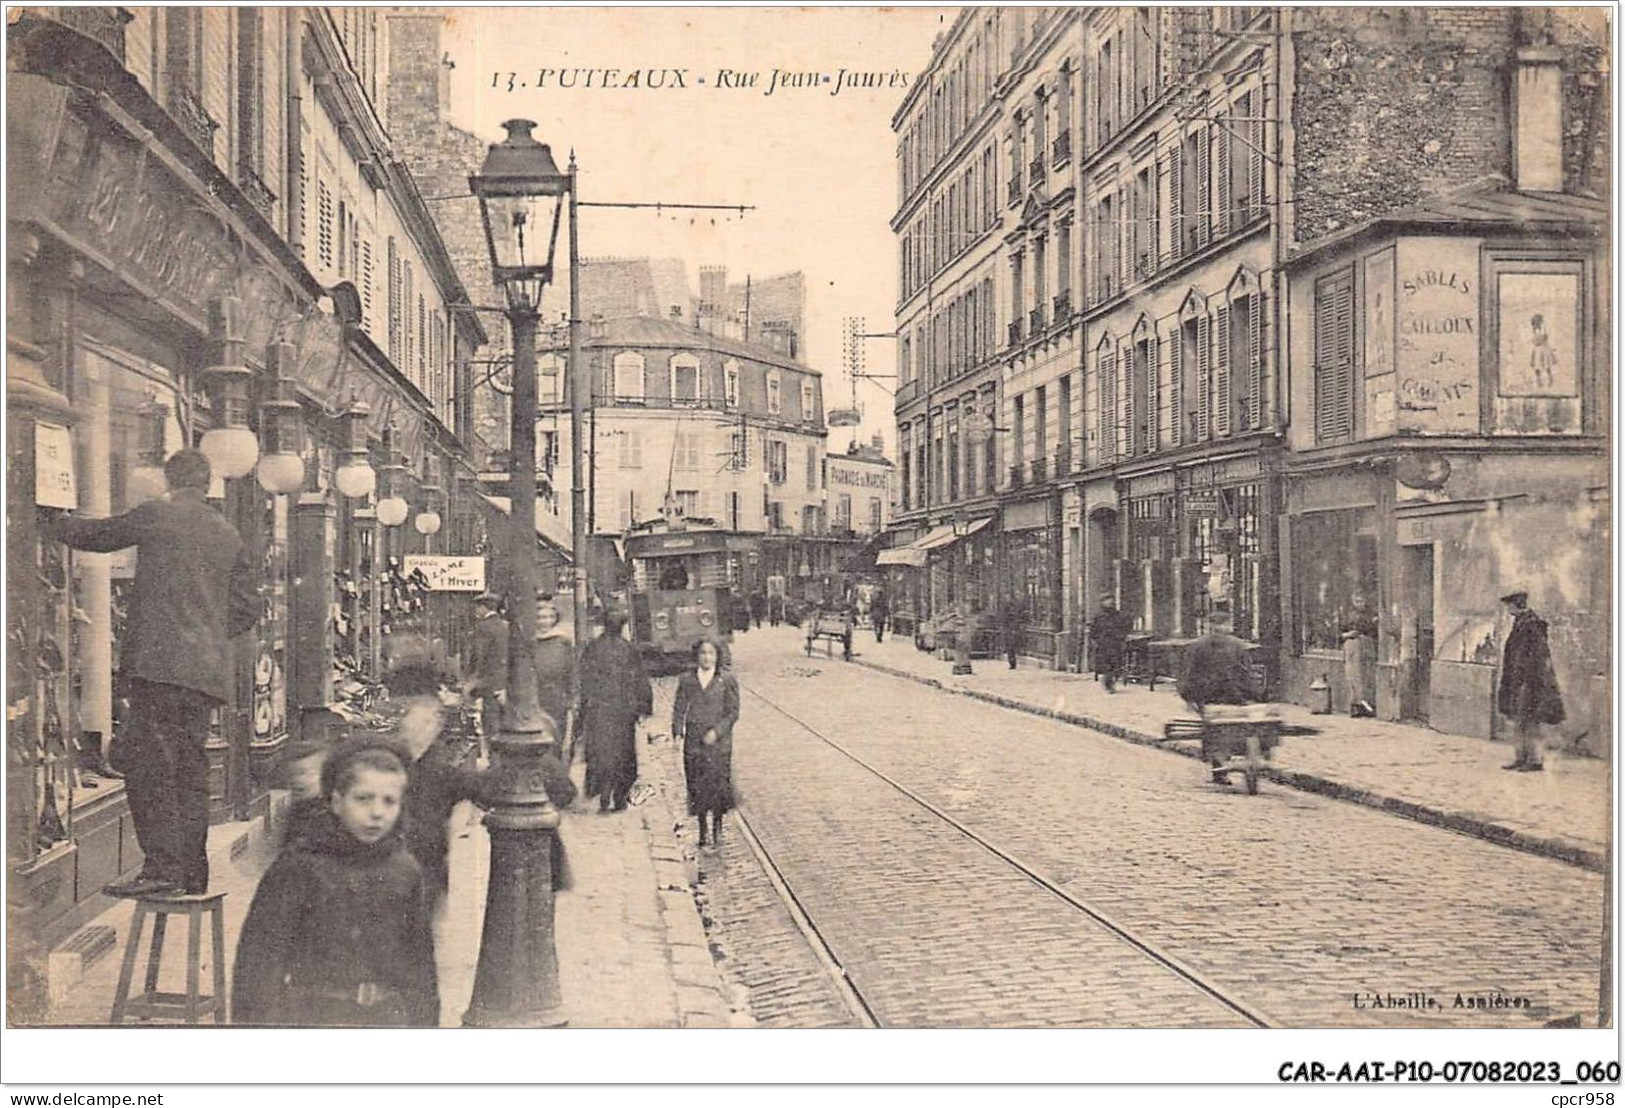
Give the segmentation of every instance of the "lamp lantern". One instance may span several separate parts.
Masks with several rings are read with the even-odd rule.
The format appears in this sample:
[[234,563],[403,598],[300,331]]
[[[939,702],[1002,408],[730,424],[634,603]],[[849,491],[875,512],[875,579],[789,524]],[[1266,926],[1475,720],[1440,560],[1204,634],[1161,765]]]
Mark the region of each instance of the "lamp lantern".
[[354,398],[350,407],[339,417],[344,424],[343,435],[346,457],[334,474],[334,484],[344,496],[354,499],[365,498],[373,493],[377,485],[377,475],[368,458],[367,422],[370,412],[368,406]]
[[381,450],[382,459],[380,491],[382,495],[376,506],[377,520],[385,526],[396,527],[404,523],[410,512],[410,505],[400,494],[401,479],[406,469],[398,461],[395,446],[395,427],[391,425],[384,428]]
[[215,417],[215,426],[203,435],[198,447],[210,461],[213,477],[233,479],[245,476],[253,470],[259,455],[259,443],[249,425],[250,401],[249,393],[253,372],[244,362],[240,323],[241,303],[236,297],[226,297],[217,304],[217,332],[220,344],[220,363],[202,370],[202,377]]
[[570,176],[559,171],[548,146],[537,142],[531,135],[535,122],[516,118],[502,123],[509,134],[504,141],[491,145],[478,175],[469,176],[470,189],[478,199],[496,284],[503,288],[511,309],[535,313],[539,308],[542,287],[552,280],[554,252]]
[[303,417],[294,382],[285,372],[294,359],[294,346],[285,342],[276,342],[267,349],[267,360],[273,375],[272,394],[260,407],[260,421],[264,452],[256,468],[256,476],[262,488],[272,494],[291,494],[302,488],[305,482]]

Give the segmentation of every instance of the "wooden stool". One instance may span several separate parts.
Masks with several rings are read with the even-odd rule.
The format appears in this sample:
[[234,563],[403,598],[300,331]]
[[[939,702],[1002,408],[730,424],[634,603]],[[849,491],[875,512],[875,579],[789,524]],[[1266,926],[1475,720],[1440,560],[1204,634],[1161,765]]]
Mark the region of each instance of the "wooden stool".
[[[116,991],[110,1022],[118,1026],[128,1017],[136,1019],[183,1017],[187,1024],[198,1024],[203,1015],[212,1014],[216,1025],[225,1023],[225,983],[223,902],[225,892],[207,894],[162,896],[137,899]],[[190,919],[186,994],[159,992],[157,987],[168,916],[183,913]],[[212,914],[213,994],[200,995],[200,955],[204,913]],[[132,1000],[129,995],[145,920],[150,913],[154,918],[144,986],[142,995]]]

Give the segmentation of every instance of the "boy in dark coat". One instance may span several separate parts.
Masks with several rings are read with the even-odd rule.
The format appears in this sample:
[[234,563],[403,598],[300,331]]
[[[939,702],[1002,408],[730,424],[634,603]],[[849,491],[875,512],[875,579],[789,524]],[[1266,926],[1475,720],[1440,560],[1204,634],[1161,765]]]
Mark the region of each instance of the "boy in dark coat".
[[422,871],[403,843],[398,824],[408,776],[394,751],[375,741],[350,744],[332,754],[322,772],[330,807],[325,818],[284,850],[259,884],[239,938],[234,972],[233,1015],[237,1024],[271,1026],[437,1027],[440,1009],[430,920]]
[[1503,769],[1530,772],[1544,769],[1539,730],[1541,724],[1557,724],[1565,720],[1565,711],[1550,654],[1547,622],[1529,609],[1527,592],[1517,591],[1500,598],[1514,619],[1504,647],[1501,678],[1498,693],[1498,709],[1516,722],[1517,749],[1514,761]]

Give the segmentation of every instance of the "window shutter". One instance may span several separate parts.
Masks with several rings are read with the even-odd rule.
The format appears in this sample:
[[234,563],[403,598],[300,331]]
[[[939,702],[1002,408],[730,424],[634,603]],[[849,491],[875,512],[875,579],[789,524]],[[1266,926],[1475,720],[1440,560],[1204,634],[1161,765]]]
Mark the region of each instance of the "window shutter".
[[401,290],[402,278],[401,263],[395,238],[391,235],[387,244],[388,286],[388,351],[391,362],[399,367],[401,363]]
[[1210,148],[1213,127],[1209,126],[1198,131],[1196,136],[1197,212],[1193,213],[1195,221],[1195,248],[1200,249],[1206,246],[1210,240],[1212,213],[1212,182]]
[[1249,389],[1249,409],[1247,423],[1247,429],[1257,430],[1263,426],[1262,413],[1262,300],[1260,294],[1255,293],[1248,298],[1248,333],[1247,366]]
[[1186,442],[1186,424],[1182,372],[1183,350],[1183,328],[1177,321],[1170,337],[1169,355],[1171,446],[1178,447]]
[[1210,403],[1212,380],[1210,318],[1204,315],[1197,319],[1197,363],[1195,367],[1197,390],[1197,418],[1196,441],[1206,441],[1210,436]]
[[334,236],[334,209],[331,191],[325,181],[317,180],[318,227],[318,259],[321,266],[331,268],[333,264]]
[[1128,456],[1133,451],[1132,426],[1133,389],[1132,370],[1132,345],[1126,349],[1120,345],[1114,359],[1114,367],[1117,377],[1114,387],[1116,429],[1115,441],[1118,457]]
[[1217,233],[1222,238],[1238,228],[1232,225],[1232,183],[1231,179],[1232,145],[1235,141],[1232,129],[1235,125],[1229,111],[1222,118],[1226,123],[1214,133],[1218,139],[1217,158],[1217,178],[1219,190],[1216,217]]
[[1169,212],[1171,236],[1170,245],[1170,254],[1173,259],[1179,259],[1184,253],[1184,220],[1182,186],[1183,171],[1181,151],[1177,148],[1164,158],[1169,187]]
[[1116,359],[1111,351],[1100,354],[1098,369],[1097,434],[1100,446],[1100,463],[1110,463],[1116,459],[1115,425]]
[[1265,215],[1264,170],[1264,148],[1263,99],[1261,93],[1255,90],[1248,95],[1246,113],[1251,122],[1246,125],[1251,144],[1248,154],[1248,208],[1246,217],[1249,222]]
[[428,342],[426,331],[426,305],[424,296],[420,293],[417,298],[417,375],[420,388],[427,379]]
[[1124,267],[1124,233],[1127,223],[1124,213],[1124,202],[1127,198],[1126,192],[1119,192],[1115,199],[1114,208],[1117,217],[1111,228],[1112,260],[1112,271],[1114,278],[1112,291],[1117,292],[1126,287]]
[[1146,391],[1147,396],[1146,433],[1146,450],[1154,452],[1159,449],[1161,437],[1161,398],[1159,374],[1160,370],[1158,357],[1160,340],[1153,329],[1147,344]]
[[1142,437],[1138,431],[1142,418],[1140,384],[1137,352],[1138,344],[1131,341],[1124,361],[1125,393],[1123,407],[1124,425],[1122,435],[1125,455],[1137,455],[1142,449]]
[[1214,436],[1228,436],[1231,431],[1231,367],[1232,359],[1230,323],[1231,309],[1229,305],[1220,305],[1217,310],[1218,341],[1216,345],[1215,390],[1216,409],[1213,413]]
[[414,335],[412,313],[414,302],[414,294],[413,267],[411,261],[403,259],[402,266],[401,321],[400,328],[402,336],[402,357],[397,366],[403,374],[410,376],[414,362]]
[[374,295],[373,246],[370,238],[360,242],[360,292],[364,325],[369,331],[373,329],[373,305]]
[[1315,329],[1315,393],[1317,438],[1321,441],[1334,441],[1352,434],[1352,324],[1353,292],[1351,275],[1344,274],[1323,281],[1317,285]]

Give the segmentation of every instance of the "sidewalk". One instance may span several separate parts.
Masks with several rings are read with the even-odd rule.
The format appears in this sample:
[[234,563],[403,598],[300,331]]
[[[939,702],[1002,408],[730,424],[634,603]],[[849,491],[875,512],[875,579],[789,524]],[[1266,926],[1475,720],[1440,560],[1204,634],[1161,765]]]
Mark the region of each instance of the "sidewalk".
[[[1318,735],[1285,737],[1266,771],[1266,778],[1287,786],[1348,800],[1600,872],[1604,872],[1612,769],[1609,761],[1548,750],[1544,773],[1508,773],[1501,768],[1513,756],[1511,744],[1439,733],[1418,725],[1313,714],[1303,707],[1282,705],[1285,722],[1317,728]],[[1194,715],[1169,684],[1151,692],[1141,685],[1122,686],[1112,695],[1090,675],[1045,670],[1025,661],[1011,672],[1003,659],[978,659],[971,677],[952,677],[950,663],[916,649],[908,638],[875,644],[872,633],[860,632],[854,643],[857,664],[1011,708],[1094,729],[1132,742],[1162,746],[1196,758],[1198,742],[1161,743],[1164,722]]]
[[[582,798],[564,814],[561,826],[574,876],[574,888],[557,897],[555,929],[561,988],[570,1028],[730,1027],[749,1023],[749,1017],[731,1010],[725,985],[714,964],[692,892],[692,866],[673,833],[673,820],[659,796],[641,806],[603,817]],[[473,989],[488,881],[489,839],[470,804],[452,818],[451,888],[435,928],[443,1026],[459,1026]],[[58,971],[48,1023],[56,1025],[106,1025],[134,904],[119,900],[64,944],[95,946],[98,955],[79,980]],[[213,891],[224,890],[227,976],[240,930],[258,881],[274,857],[279,831],[259,822],[212,828],[210,842]],[[178,919],[168,930],[160,989],[184,992],[185,923]],[[202,978],[206,990],[210,981],[209,944],[204,940]],[[117,943],[109,947],[106,934],[95,929],[112,929]],[[145,965],[145,938],[135,988]]]

